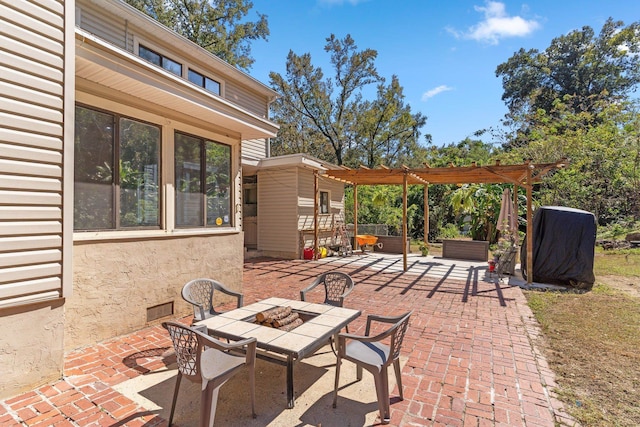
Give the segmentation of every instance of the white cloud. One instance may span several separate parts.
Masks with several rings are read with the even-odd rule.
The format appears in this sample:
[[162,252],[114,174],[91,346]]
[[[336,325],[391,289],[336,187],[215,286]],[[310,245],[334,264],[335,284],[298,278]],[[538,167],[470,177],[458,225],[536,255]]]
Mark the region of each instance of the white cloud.
[[423,94],[421,100],[423,101],[427,101],[428,99],[433,97],[443,92],[449,91],[453,90],[453,88],[446,85],[441,85],[429,90]]
[[540,23],[535,20],[527,20],[519,16],[509,16],[506,11],[504,3],[493,1],[486,1],[484,7],[480,6],[474,6],[475,10],[484,14],[484,19],[477,24],[471,27],[465,32],[461,32],[451,28],[446,29],[457,38],[462,37],[492,44],[498,44],[501,39],[509,37],[521,37],[529,35],[540,27]]

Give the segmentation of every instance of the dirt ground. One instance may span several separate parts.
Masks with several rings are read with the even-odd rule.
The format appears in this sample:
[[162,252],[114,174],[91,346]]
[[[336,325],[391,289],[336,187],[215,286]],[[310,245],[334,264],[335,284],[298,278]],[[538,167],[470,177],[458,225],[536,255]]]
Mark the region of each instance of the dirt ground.
[[631,295],[635,297],[640,297],[640,278],[634,277],[630,277],[609,275],[596,276],[596,282],[604,283],[615,289],[622,291]]

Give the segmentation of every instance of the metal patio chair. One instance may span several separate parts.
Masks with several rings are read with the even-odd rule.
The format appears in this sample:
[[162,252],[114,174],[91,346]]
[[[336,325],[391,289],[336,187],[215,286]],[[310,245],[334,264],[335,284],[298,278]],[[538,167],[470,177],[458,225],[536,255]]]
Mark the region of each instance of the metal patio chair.
[[194,316],[193,323],[213,316],[219,314],[213,305],[215,290],[237,298],[237,309],[243,306],[243,295],[227,288],[221,283],[212,279],[201,278],[192,280],[185,284],[182,290],[182,298],[193,306],[194,312]]
[[[338,307],[344,307],[344,300],[354,288],[354,284],[353,280],[348,274],[340,272],[328,272],[322,274],[315,279],[313,283],[306,288],[300,291],[300,295],[301,301],[306,301],[306,294],[318,286],[323,285],[325,294],[323,303],[326,304]],[[334,354],[337,354],[331,337],[330,342],[331,348]],[[348,333],[348,324],[345,328]]]
[[[366,325],[365,336],[341,333],[338,336],[338,346],[333,406],[336,407],[337,402],[340,368],[342,359],[349,360],[357,365],[357,379],[361,381],[363,368],[371,372],[374,378],[381,422],[385,424],[390,423],[390,403],[388,377],[388,366],[393,364],[400,397],[403,401],[403,391],[399,356],[402,344],[409,322],[412,311],[399,316],[384,316],[368,315]],[[382,333],[370,337],[371,325],[373,321],[393,324]],[[389,341],[388,345],[381,341]]]
[[[169,333],[176,355],[178,370],[168,425],[172,424],[180,384],[183,376],[192,381],[202,382],[200,425],[208,427],[213,424],[220,387],[246,365],[249,370],[249,382],[252,416],[256,418],[255,407],[255,376],[256,338],[252,338],[234,342],[229,344],[222,342],[203,333],[196,328],[192,328],[178,322],[163,322],[162,325]],[[231,350],[244,351],[244,355],[230,352]]]
[[315,279],[313,283],[306,288],[300,291],[300,295],[301,301],[306,301],[306,294],[318,286],[323,285],[325,293],[323,303],[326,304],[338,307],[343,307],[344,300],[354,288],[354,284],[353,280],[348,274],[335,271],[333,272],[327,272],[322,274]]

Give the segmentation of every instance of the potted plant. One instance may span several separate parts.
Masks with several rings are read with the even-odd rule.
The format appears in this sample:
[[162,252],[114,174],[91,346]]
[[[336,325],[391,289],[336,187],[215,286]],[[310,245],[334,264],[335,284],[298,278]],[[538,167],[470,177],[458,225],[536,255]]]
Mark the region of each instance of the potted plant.
[[423,256],[427,256],[429,252],[429,247],[428,243],[422,242],[421,242],[419,246],[419,250],[421,251],[421,255]]

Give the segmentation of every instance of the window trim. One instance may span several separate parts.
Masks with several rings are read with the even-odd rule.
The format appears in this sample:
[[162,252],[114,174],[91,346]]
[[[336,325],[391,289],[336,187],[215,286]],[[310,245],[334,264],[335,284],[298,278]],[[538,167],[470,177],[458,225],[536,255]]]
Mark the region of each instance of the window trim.
[[[175,216],[174,207],[175,203],[173,187],[174,183],[173,159],[174,142],[173,138],[175,131],[196,135],[213,141],[217,141],[231,147],[231,182],[234,191],[232,195],[236,196],[241,186],[241,174],[240,155],[241,141],[210,128],[187,123],[172,115],[161,115],[129,104],[127,99],[120,97],[109,99],[84,90],[79,90],[75,95],[76,101],[73,105],[81,104],[89,108],[104,109],[108,112],[121,114],[135,119],[152,123],[160,123],[162,128],[162,159],[160,180],[162,188],[161,223],[161,229],[99,230],[92,232],[72,232],[72,239],[74,244],[88,244],[94,242],[105,242],[127,240],[152,240],[196,236],[201,237],[223,235],[236,235],[242,231],[239,205],[240,200],[236,198],[232,200],[232,213],[234,220],[234,227],[219,228],[175,228],[173,220]],[[70,218],[73,212],[73,198],[69,204],[71,210]],[[73,171],[69,182],[73,183]]]
[[[111,183],[112,189],[112,198],[113,214],[116,218],[112,218],[113,228],[105,228],[75,229],[75,225],[73,225],[73,233],[94,233],[98,232],[110,233],[118,231],[124,232],[138,230],[159,230],[163,229],[164,207],[163,175],[164,171],[163,164],[163,126],[157,123],[142,119],[137,118],[103,108],[94,106],[80,102],[76,102],[73,109],[80,107],[112,116],[114,125],[113,136],[114,134],[113,147],[114,174],[119,178]],[[120,212],[121,202],[120,198],[121,192],[120,177],[120,119],[125,119],[141,123],[155,127],[159,130],[158,153],[158,225],[144,225],[125,227],[121,226],[121,217]],[[74,212],[75,210],[75,195],[73,201]],[[75,176],[73,182],[75,186]]]
[[[331,211],[331,202],[330,191],[320,190],[319,193],[318,207],[319,215],[329,215]],[[323,212],[323,194],[327,195],[326,196],[326,212]]]
[[[141,45],[146,48],[160,55],[180,64],[182,67],[182,73],[179,77],[191,84],[206,91],[207,94],[212,94],[225,99],[226,85],[225,79],[218,75],[202,71],[203,69],[199,67],[182,57],[169,52],[156,44],[146,39],[142,39],[138,36],[134,34],[133,41],[133,46],[132,53],[139,58],[154,65],[158,66],[150,62],[140,56],[139,51]],[[206,89],[202,86],[197,85],[189,80],[189,69],[220,84],[220,93],[217,94]],[[173,75],[177,75],[162,67],[161,68]]]
[[[187,64],[187,72],[186,70],[187,75],[186,79],[191,83],[201,88],[214,95],[222,97],[223,95],[223,83],[220,79],[212,77],[208,74],[201,72],[197,69]],[[206,88],[206,78],[218,84],[219,88],[219,93],[213,92]],[[203,78],[203,84],[202,86],[193,81],[189,79],[189,75],[190,71],[199,75]]]
[[[173,160],[173,185],[174,189],[173,210],[173,225],[175,230],[186,230],[190,229],[197,230],[201,229],[214,230],[232,230],[237,228],[238,222],[234,211],[234,207],[238,202],[235,197],[235,182],[233,178],[233,171],[234,147],[221,141],[176,129],[173,132],[174,136],[173,139],[174,143],[172,156]],[[177,221],[178,217],[176,213],[176,203],[178,191],[176,184],[175,186],[177,168],[176,163],[175,148],[176,134],[180,134],[184,136],[200,140],[201,147],[200,160],[200,171],[201,193],[203,206],[202,215],[203,225],[178,225]],[[229,218],[229,225],[223,225],[209,224],[207,221],[208,213],[206,187],[206,146],[207,142],[222,145],[229,148],[229,179],[228,186],[229,210],[228,214]]]
[[[185,71],[185,66],[184,62],[177,61],[170,56],[163,53],[153,48],[150,47],[146,44],[137,43],[137,56],[142,59],[154,65],[158,66],[164,70],[172,74],[180,77],[184,77]],[[159,65],[143,57],[140,53],[141,47],[157,55],[161,58],[161,64]],[[171,69],[164,67],[162,63],[164,59],[168,60],[180,66],[180,73],[174,73]]]

